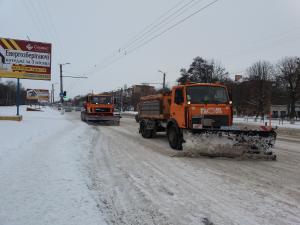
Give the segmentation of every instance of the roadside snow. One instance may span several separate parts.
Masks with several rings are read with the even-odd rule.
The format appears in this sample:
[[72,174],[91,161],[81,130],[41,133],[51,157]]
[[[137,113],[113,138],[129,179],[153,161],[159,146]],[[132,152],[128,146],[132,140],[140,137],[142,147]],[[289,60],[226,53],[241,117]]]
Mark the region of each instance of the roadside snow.
[[123,114],[130,115],[135,115],[139,113],[136,111],[125,111],[121,113]]
[[[263,126],[266,121],[269,126],[269,120],[267,119],[266,118],[263,122],[259,117],[256,122],[253,117],[248,117],[250,118],[244,117],[234,117],[234,118],[233,122],[236,123],[250,124],[252,125]],[[272,119],[271,122],[272,127],[276,127],[274,126],[285,128],[289,128],[300,129],[300,122],[298,121],[295,122],[295,124],[290,124],[290,122],[285,120],[282,125],[281,121],[279,124],[279,120]]]
[[[105,224],[94,200],[93,195],[88,188],[88,175],[87,164],[91,140],[95,134],[88,126],[77,119],[71,119],[49,108],[43,108],[43,112],[26,112],[24,106],[20,108],[23,116],[23,121],[19,122],[11,121],[0,121],[0,220],[0,224],[11,225],[19,225],[28,224],[33,225],[46,224],[77,225],[86,224]],[[14,113],[16,107],[0,107],[0,112],[5,114]]]

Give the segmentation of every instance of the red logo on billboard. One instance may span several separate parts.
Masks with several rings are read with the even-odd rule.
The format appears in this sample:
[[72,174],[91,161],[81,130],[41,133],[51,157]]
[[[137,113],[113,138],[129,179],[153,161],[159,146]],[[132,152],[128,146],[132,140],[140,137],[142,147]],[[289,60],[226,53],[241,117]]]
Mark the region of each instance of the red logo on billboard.
[[30,52],[33,48],[33,47],[29,42],[26,46],[26,47]]

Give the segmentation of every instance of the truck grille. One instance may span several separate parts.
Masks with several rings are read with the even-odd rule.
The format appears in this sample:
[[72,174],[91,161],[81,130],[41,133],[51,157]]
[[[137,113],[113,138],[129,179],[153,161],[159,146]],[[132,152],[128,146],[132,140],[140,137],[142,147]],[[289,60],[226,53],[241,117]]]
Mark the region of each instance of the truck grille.
[[215,128],[220,128],[222,126],[228,126],[229,122],[228,116],[224,115],[204,115],[204,117],[193,117],[192,120],[192,124],[205,124],[203,120],[212,120],[212,127]]
[[110,108],[95,108],[95,112],[110,112]]

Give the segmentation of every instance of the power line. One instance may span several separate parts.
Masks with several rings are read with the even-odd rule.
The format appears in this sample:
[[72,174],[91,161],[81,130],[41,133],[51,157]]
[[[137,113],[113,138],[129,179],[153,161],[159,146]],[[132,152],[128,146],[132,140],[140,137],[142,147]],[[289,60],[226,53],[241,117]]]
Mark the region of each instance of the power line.
[[117,58],[109,63],[105,65],[101,68],[96,71],[102,70],[113,64],[118,61],[125,56],[131,53],[132,53],[150,42],[155,39],[159,37],[167,32],[172,29],[184,22],[192,17],[197,14],[214,4],[220,0],[215,0],[207,4],[201,8],[190,14],[182,19],[178,21],[174,24],[165,29],[161,32],[153,36],[149,39],[139,45],[138,45],[127,51],[126,50],[126,54],[122,55],[121,55]]
[[204,10],[210,6],[214,4],[220,0],[214,0],[214,1],[208,4],[196,11],[189,15],[190,16],[185,17],[166,29],[154,36],[149,39],[141,44],[132,49],[127,52],[128,54],[133,52],[155,39],[172,29],[184,22],[190,18]]
[[[40,19],[40,13],[42,13],[41,19],[42,17],[41,23],[43,22],[42,26],[45,27],[49,28],[47,29],[46,29],[49,34],[50,39],[54,39],[53,40],[56,45],[56,48],[61,61],[63,57],[62,56],[62,49],[58,40],[55,30],[56,30],[54,25],[51,19],[52,18],[49,12],[48,7],[46,7],[46,3],[47,1],[45,0],[44,2],[45,4],[40,4],[39,0],[38,2],[37,0],[37,5],[32,6],[36,9],[37,9],[36,12],[37,15]],[[44,26],[45,25],[47,26]]]
[[[165,12],[142,30],[129,41],[124,44],[123,44],[121,48],[119,48],[117,52],[114,52],[105,58],[99,63],[96,65],[100,64],[100,68],[102,65],[110,64],[110,60],[114,60],[115,57],[119,58],[121,54],[127,55],[125,54],[127,54],[125,49],[127,48],[143,37],[150,32],[155,28],[164,22],[164,21],[169,19],[174,15],[195,1],[196,0],[191,0],[180,8],[176,10],[174,14],[168,15],[168,14],[177,8],[183,3],[186,1],[185,0],[178,1],[175,5]],[[159,24],[155,23],[159,22]]]
[[34,11],[33,13],[31,10],[31,8],[28,4],[27,6],[27,1],[22,1],[22,2],[27,10],[31,20],[32,20],[33,23],[35,28],[37,29],[41,36],[45,39],[47,39],[44,37],[46,37],[45,33],[42,31],[38,23],[38,20],[35,19],[37,18],[33,16]]
[[[146,32],[150,31],[148,30],[154,27],[152,26],[156,26],[155,24],[165,17],[167,14],[175,9],[184,2],[186,1],[184,0],[180,0],[182,1],[177,2],[174,6],[165,12],[160,16],[152,22],[152,23],[145,27],[145,28],[132,38],[131,39],[131,40],[126,43],[120,48],[121,50],[124,49],[138,38],[142,35],[143,36]],[[191,0],[193,1],[195,0]]]
[[[137,42],[138,43],[146,39],[147,39],[148,34],[151,35],[151,33],[154,33],[159,30],[163,28],[163,27],[171,22],[175,19],[182,15],[185,12],[192,6],[194,6],[196,2],[196,4],[204,0],[198,0],[195,2],[195,0],[192,0],[187,3],[174,12],[168,16],[166,17],[157,24],[154,26],[153,26],[146,32],[138,38],[137,38],[129,44],[128,45],[125,49],[127,49],[133,45]],[[193,2],[194,4],[192,4]],[[160,26],[161,25],[163,26]],[[159,29],[156,29],[157,28]]]

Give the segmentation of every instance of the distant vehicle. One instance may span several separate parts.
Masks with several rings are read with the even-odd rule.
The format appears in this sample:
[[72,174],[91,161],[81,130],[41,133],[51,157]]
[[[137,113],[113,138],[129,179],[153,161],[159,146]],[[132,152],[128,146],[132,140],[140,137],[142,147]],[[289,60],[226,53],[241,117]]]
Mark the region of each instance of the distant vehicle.
[[78,106],[76,106],[75,109],[75,111],[81,111],[82,109],[82,107]]
[[112,95],[106,94],[91,94],[87,95],[86,100],[84,103],[84,109],[81,113],[81,120],[84,121],[88,121],[99,122],[103,121],[112,122],[115,124],[119,125],[120,121],[120,115],[115,115],[114,112],[115,107],[114,103],[114,99]]
[[67,106],[64,107],[65,112],[72,112],[73,111],[73,107]]
[[113,112],[114,116],[119,116],[121,119],[121,114],[120,110],[115,108],[114,110],[114,114]]

